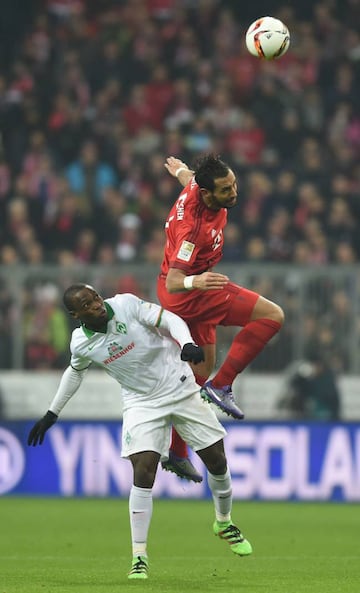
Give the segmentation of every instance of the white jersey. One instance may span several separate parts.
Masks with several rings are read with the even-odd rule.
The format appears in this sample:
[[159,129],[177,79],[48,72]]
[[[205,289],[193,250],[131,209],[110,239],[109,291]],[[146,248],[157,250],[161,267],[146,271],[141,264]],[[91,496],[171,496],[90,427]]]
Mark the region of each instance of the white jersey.
[[70,347],[71,353],[71,366],[77,370],[86,369],[92,361],[107,371],[122,387],[124,410],[150,398],[156,407],[171,399],[175,402],[187,397],[199,389],[189,364],[180,360],[180,346],[168,335],[163,334],[160,328],[163,309],[159,305],[143,301],[131,294],[119,294],[105,301],[109,316],[105,333],[92,331],[82,325],[73,331]]

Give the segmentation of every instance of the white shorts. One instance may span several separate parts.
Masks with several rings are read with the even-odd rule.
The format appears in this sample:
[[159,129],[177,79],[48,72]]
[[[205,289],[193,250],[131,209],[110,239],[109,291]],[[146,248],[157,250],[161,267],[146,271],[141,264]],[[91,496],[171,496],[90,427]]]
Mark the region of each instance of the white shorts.
[[192,395],[176,402],[171,401],[160,407],[151,407],[151,400],[144,405],[132,407],[124,412],[122,432],[122,447],[121,456],[126,457],[144,451],[153,451],[159,453],[162,461],[167,459],[171,440],[171,429],[173,425],[192,450],[196,451],[206,448],[219,441],[226,435],[226,431],[220,423],[214,411],[207,402],[203,401],[198,391]]

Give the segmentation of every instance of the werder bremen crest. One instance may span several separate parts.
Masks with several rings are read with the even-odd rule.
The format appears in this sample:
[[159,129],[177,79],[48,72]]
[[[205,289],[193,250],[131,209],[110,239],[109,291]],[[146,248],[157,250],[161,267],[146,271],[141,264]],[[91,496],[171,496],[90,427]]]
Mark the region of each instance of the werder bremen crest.
[[123,334],[127,334],[127,328],[125,323],[121,322],[116,322],[116,331],[119,333]]
[[122,350],[123,350],[123,347],[119,344],[116,342],[111,342],[108,346],[108,350],[109,356],[113,356],[115,355]]

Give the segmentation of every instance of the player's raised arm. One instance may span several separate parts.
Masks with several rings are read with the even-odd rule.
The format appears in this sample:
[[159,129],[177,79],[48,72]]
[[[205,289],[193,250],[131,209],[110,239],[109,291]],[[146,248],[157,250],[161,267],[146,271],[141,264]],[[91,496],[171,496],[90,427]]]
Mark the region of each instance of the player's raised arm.
[[164,166],[173,177],[177,178],[180,183],[185,187],[190,181],[194,173],[184,162],[179,159],[171,156],[167,158]]

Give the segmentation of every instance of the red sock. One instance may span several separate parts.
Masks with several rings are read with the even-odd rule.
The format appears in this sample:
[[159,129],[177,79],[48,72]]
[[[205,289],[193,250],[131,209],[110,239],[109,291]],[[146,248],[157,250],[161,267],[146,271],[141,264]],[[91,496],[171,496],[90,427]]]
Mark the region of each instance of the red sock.
[[172,427],[172,439],[170,448],[173,453],[179,457],[183,458],[188,457],[188,454],[186,442],[184,441],[176,431],[174,427]]
[[206,378],[195,373],[195,379],[198,385],[203,386],[207,379],[208,378]]
[[215,387],[221,387],[225,385],[231,385],[237,375],[258,355],[273,336],[280,330],[281,326],[279,322],[272,320],[263,318],[249,322],[235,337],[228,353],[222,365],[215,376],[212,381]]

